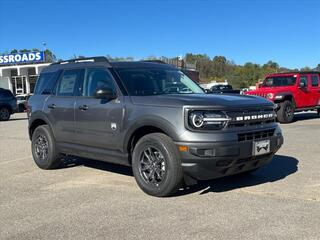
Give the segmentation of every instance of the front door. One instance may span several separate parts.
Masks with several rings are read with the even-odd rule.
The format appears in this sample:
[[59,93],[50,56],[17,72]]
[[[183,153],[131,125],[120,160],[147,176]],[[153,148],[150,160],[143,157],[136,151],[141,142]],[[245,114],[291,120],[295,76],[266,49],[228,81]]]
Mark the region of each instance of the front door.
[[76,97],[75,112],[75,121],[76,137],[75,142],[82,145],[106,149],[120,149],[119,132],[120,134],[124,106],[123,99],[119,94],[117,99],[110,100],[98,99],[95,98],[95,93],[98,88],[105,87],[112,89],[116,94],[117,90],[115,82],[111,74],[107,68],[100,67],[98,68],[90,68],[86,70],[85,78],[81,90],[83,95]]
[[315,106],[320,105],[320,89],[319,74],[315,74],[311,75],[311,87],[310,89],[312,102],[312,106]]
[[75,138],[75,127],[74,114],[75,100],[77,93],[78,95],[79,83],[83,81],[84,69],[69,69],[71,70],[66,70],[62,73],[55,90],[55,94],[50,96],[47,101],[45,106],[45,110],[49,119],[52,124],[54,135],[57,142],[73,143]]
[[298,97],[295,99],[297,108],[304,108],[312,106],[312,103],[310,91],[310,86],[309,81],[310,75],[306,74],[302,75],[300,75],[300,78],[299,83],[304,83],[304,86],[306,87],[299,87],[298,92]]
[[26,94],[27,88],[26,83],[27,85],[26,80],[26,76],[14,76],[13,78],[12,76],[12,81],[13,93],[17,95],[24,94]]

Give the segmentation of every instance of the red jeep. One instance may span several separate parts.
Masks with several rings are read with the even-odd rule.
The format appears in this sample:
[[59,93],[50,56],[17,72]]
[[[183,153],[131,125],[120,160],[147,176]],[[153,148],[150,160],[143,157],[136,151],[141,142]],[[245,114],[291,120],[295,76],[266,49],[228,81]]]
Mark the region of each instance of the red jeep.
[[284,123],[288,123],[292,122],[294,116],[294,112],[304,111],[311,110],[317,110],[320,116],[320,72],[312,71],[307,72],[297,72],[283,73],[271,74],[267,75],[265,79],[258,89],[254,91],[249,91],[245,94],[251,95],[255,95],[263,97],[268,99],[278,104],[277,114],[277,118],[279,122]]

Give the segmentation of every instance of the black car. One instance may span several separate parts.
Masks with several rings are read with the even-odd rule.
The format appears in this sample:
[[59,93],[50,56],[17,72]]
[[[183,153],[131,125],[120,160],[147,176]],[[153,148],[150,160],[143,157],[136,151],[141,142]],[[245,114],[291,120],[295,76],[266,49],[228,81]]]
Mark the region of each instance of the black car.
[[240,94],[240,90],[234,90],[232,86],[230,85],[218,84],[220,85],[215,85],[210,89],[212,93],[217,93],[221,94],[225,93],[230,94]]
[[14,113],[17,107],[17,101],[15,97],[10,90],[0,88],[0,121],[6,121],[10,119],[10,115]]
[[206,94],[201,88],[179,69],[167,64],[147,62],[110,62],[101,56],[87,59],[78,59],[55,63],[43,69],[36,85],[34,95],[28,100],[29,133],[32,144],[32,153],[36,164],[43,169],[57,168],[62,162],[61,154],[67,154],[131,166],[136,180],[143,191],[154,196],[167,196],[174,193],[182,184],[193,184],[198,180],[204,180],[253,171],[269,163],[283,143],[281,130],[275,120],[274,104],[265,99],[253,96],[210,94]]

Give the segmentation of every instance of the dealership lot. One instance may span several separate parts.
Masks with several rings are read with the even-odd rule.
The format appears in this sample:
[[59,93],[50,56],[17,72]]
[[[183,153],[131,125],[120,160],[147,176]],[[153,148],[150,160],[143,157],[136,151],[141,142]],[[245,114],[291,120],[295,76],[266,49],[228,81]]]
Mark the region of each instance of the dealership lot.
[[201,183],[186,190],[180,190],[176,196],[168,198],[156,198],[145,195],[136,184],[130,168],[111,164],[81,159],[67,159],[66,168],[48,171],[40,170],[33,162],[30,150],[30,142],[27,135],[27,123],[26,114],[14,114],[11,121],[0,123],[0,239],[135,239],[139,238],[172,239],[320,239],[320,120],[315,113],[298,114],[294,123],[287,125],[281,125],[284,133],[285,145],[278,153],[271,164],[249,176],[233,177]]

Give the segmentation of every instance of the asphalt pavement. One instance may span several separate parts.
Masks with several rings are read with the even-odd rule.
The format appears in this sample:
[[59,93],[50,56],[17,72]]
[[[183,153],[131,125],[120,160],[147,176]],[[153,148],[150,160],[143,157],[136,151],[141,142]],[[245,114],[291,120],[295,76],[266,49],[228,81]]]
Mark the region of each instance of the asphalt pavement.
[[229,239],[320,239],[320,120],[315,113],[298,114],[294,123],[281,125],[286,142],[269,165],[248,176],[239,176],[203,182],[187,189],[181,189],[175,196],[167,198],[157,198],[146,195],[137,187],[130,168],[86,159],[68,159],[64,168],[56,170],[41,170],[35,165],[31,156],[30,143],[28,138],[26,113],[14,114],[9,122],[0,122],[0,239]]

